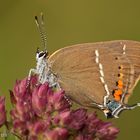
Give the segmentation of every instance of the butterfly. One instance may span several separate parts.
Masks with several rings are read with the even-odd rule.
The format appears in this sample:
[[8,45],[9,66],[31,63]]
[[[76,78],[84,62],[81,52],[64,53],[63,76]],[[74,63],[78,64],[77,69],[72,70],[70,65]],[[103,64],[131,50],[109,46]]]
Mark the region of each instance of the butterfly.
[[36,55],[37,65],[36,69],[31,69],[28,76],[29,80],[32,72],[39,75],[38,81],[41,83],[48,82],[51,87],[54,87],[59,90],[62,88],[65,90],[67,96],[77,103],[85,107],[90,107],[97,108],[103,111],[107,118],[118,118],[119,114],[124,110],[131,110],[139,106],[140,106],[140,102],[130,106],[127,104],[129,98],[132,94],[135,87],[140,79],[140,42],[134,41],[124,40],[110,41],[94,43],[87,43],[74,45],[62,48],[58,50],[49,56],[46,47],[46,37],[44,31],[43,13],[41,14],[41,22],[36,15],[35,19],[40,32],[43,44],[44,50],[42,51],[37,51]]

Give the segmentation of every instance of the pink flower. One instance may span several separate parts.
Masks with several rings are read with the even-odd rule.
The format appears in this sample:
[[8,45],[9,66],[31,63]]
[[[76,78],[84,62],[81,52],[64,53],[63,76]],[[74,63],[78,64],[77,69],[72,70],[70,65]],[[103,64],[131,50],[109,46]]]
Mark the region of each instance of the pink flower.
[[26,122],[24,121],[18,120],[20,119],[16,119],[14,120],[13,121],[13,128],[12,128],[14,132],[18,133],[20,135],[26,136],[30,133],[29,132],[26,126]]
[[107,123],[105,124],[101,127],[100,128],[97,133],[97,136],[101,139],[108,140],[112,140],[116,139],[116,137],[119,131],[120,130],[111,126],[111,123]]
[[48,104],[52,106],[53,108],[53,110],[61,111],[65,109],[70,107],[70,104],[65,100],[64,95],[65,95],[65,91],[63,90],[61,90],[57,92],[52,93],[54,92],[49,92],[47,99],[48,100]]
[[17,101],[13,93],[13,91],[9,90],[10,94],[10,98],[11,102],[13,105],[16,104]]
[[115,140],[117,135],[119,132],[119,130],[111,125],[113,124],[109,122],[105,122],[101,120],[98,118],[97,117],[96,113],[91,113],[93,114],[88,114],[88,116],[85,122],[84,128],[82,129],[80,134],[82,135],[79,137],[83,136],[84,138],[84,140],[89,139],[89,140],[91,139],[92,140],[92,138],[98,138],[102,140]]
[[36,120],[38,121],[29,122],[27,125],[27,127],[30,133],[31,137],[34,136],[42,134],[47,130],[48,126],[47,127],[47,122],[44,120]]
[[55,115],[53,121],[54,124],[56,125],[57,124],[61,126],[64,126],[68,123],[70,123],[70,118],[71,120],[70,114],[71,116],[71,112],[68,108],[68,110],[63,110],[65,111],[57,112],[59,113]]
[[71,112],[70,117],[69,123],[68,121],[67,124],[69,128],[70,126],[70,128],[78,130],[83,128],[86,122],[87,117],[87,113],[86,109],[81,108],[76,110],[75,110]]
[[[85,136],[81,134],[80,134],[73,139],[75,140],[94,140],[92,136],[88,135]],[[96,140],[96,139],[95,138],[95,140]],[[98,139],[97,138],[97,140],[98,140]]]
[[18,98],[22,98],[26,93],[27,92],[26,88],[27,82],[27,78],[26,78],[22,80],[18,80],[17,79],[16,84],[14,87],[14,94],[16,99],[18,100]]
[[1,97],[0,95],[0,126],[2,126],[6,121],[6,116],[5,103],[5,97]]
[[[119,132],[117,128],[113,127],[111,123],[105,122],[99,119],[95,113],[87,113],[87,110],[82,108],[72,110],[70,105],[65,98],[65,91],[63,90],[57,91],[50,87],[48,83],[40,84],[37,83],[37,78],[33,76],[30,81],[30,83],[27,89],[27,78],[17,82],[14,88],[14,91],[10,91],[11,97],[11,101],[13,104],[13,108],[10,113],[13,124],[12,131],[19,135],[23,138],[30,140],[39,140],[37,139],[46,140],[84,140],[91,140],[95,139],[108,140],[114,140]],[[2,111],[4,115],[5,110],[4,103],[4,98],[0,98],[1,105],[0,109],[4,110]],[[3,117],[2,125],[6,121],[5,117]]]
[[32,95],[32,104],[33,108],[37,115],[38,114],[39,115],[40,113],[40,115],[44,113],[46,111],[47,103],[47,94],[49,87],[48,83],[44,83],[46,84],[40,85],[34,88]]
[[46,138],[49,140],[67,140],[68,136],[68,130],[65,128],[59,128],[58,127],[54,128],[54,129],[47,132],[46,133]]

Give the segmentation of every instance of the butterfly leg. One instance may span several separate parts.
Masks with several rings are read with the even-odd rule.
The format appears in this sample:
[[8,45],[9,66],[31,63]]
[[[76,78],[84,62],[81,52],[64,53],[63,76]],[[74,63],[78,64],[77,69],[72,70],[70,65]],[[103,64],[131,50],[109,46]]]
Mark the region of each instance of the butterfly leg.
[[112,114],[115,118],[119,118],[119,114],[124,110],[126,110],[122,107],[117,110],[117,111]]
[[116,116],[117,118],[119,114],[124,110],[132,110],[136,108],[136,107],[140,107],[140,103],[137,103],[137,104],[130,106],[122,106],[118,109],[116,110],[118,111],[114,112],[113,116],[116,118]]
[[128,106],[124,107],[128,110],[132,110],[136,108],[136,107],[140,107],[140,103],[137,103],[137,104],[130,106]]
[[92,103],[91,104],[99,108],[99,109],[103,109],[106,108],[102,105],[94,102]]
[[65,93],[64,98],[68,103],[71,107],[72,105],[72,103],[69,97],[68,97]]
[[30,69],[28,76],[27,82],[27,86],[26,87],[30,86],[29,85],[32,73],[33,73],[37,74],[37,70],[35,69]]

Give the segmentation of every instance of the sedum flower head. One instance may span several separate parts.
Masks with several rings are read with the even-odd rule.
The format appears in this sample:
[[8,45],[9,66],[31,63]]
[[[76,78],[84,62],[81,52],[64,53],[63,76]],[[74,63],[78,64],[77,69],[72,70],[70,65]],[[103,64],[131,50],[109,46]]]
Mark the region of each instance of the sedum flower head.
[[[70,105],[65,98],[65,90],[58,90],[50,88],[48,83],[40,84],[37,83],[37,79],[36,75],[31,77],[30,85],[26,88],[27,82],[27,78],[16,82],[15,87],[14,85],[13,91],[10,91],[11,103],[13,104],[13,108],[10,112],[12,123],[11,132],[22,139],[33,140],[95,140],[112,140],[116,139],[116,137],[119,131],[117,128],[113,127],[111,123],[102,121],[97,117],[96,113],[88,113],[86,109],[81,108],[73,110]],[[4,98],[0,98],[0,109],[2,109],[4,115],[0,119],[0,124],[4,123],[6,119],[4,104]]]

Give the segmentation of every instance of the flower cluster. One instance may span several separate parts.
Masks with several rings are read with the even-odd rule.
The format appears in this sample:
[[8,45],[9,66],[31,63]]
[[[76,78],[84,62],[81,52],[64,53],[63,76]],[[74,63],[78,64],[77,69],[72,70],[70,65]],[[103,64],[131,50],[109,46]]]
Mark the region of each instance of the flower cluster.
[[6,116],[5,103],[5,97],[2,97],[1,95],[0,100],[0,128],[6,121]]
[[[27,89],[27,80],[26,78],[20,81],[17,81],[14,87],[13,91],[10,91],[10,95],[12,104],[13,104],[13,108],[10,113],[11,116],[12,126],[10,131],[21,139],[34,140],[114,140],[116,137],[119,131],[117,128],[113,127],[110,122],[105,122],[101,120],[97,117],[96,113],[88,113],[86,109],[81,108],[73,110],[70,105],[65,98],[65,92],[62,90],[57,91],[56,89],[50,88],[47,82],[43,84],[37,84],[37,77],[32,76],[30,83]],[[0,96],[0,112],[1,110],[0,119],[0,126],[6,122],[6,113],[4,105],[4,98]]]

